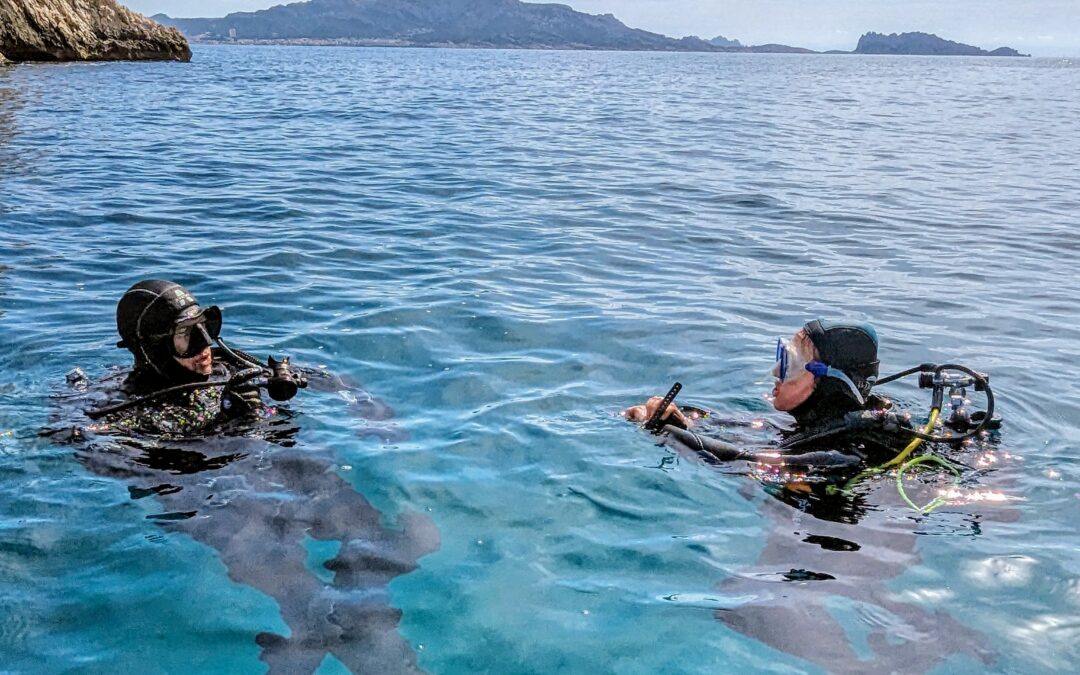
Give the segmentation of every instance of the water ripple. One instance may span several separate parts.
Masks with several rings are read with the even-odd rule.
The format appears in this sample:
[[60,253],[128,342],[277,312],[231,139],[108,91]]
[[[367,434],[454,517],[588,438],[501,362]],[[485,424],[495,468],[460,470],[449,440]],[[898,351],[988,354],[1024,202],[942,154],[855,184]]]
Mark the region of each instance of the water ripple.
[[[365,496],[386,513],[410,509],[431,514],[442,532],[443,548],[391,587],[404,632],[431,672],[488,672],[494,662],[526,672],[605,670],[654,673],[676,662],[686,672],[807,666],[724,628],[713,615],[751,600],[723,586],[756,563],[767,535],[804,528],[745,480],[669,454],[612,416],[619,407],[681,379],[686,399],[746,414],[768,413],[763,393],[774,337],[819,314],[872,320],[883,337],[883,371],[931,360],[956,360],[992,372],[1006,424],[1000,453],[977,487],[1024,498],[912,525],[904,507],[875,491],[871,524],[841,533],[881,576],[864,584],[994,636],[1001,671],[1055,670],[1075,662],[1080,464],[1080,385],[1071,374],[1080,358],[1079,117],[1080,67],[1062,60],[880,58],[358,49],[201,47],[192,64],[33,65],[0,70],[0,435],[0,642],[16,668],[49,673],[79,663],[98,670],[201,669],[262,672],[250,637],[277,619],[272,602],[231,582],[212,551],[162,533],[118,484],[90,477],[67,453],[33,437],[50,413],[49,395],[75,364],[96,375],[127,360],[113,345],[113,312],[118,293],[142,276],[174,277],[225,310],[228,331],[244,349],[281,353],[353,378],[393,407],[408,437],[381,446],[329,396],[309,395],[302,404],[308,442],[328,445]],[[928,636],[880,602],[837,609],[853,643],[874,632],[898,632],[922,649]],[[222,597],[245,612],[213,617],[180,601],[193,594],[220,608]],[[919,391],[897,387],[899,399],[923,403]]]

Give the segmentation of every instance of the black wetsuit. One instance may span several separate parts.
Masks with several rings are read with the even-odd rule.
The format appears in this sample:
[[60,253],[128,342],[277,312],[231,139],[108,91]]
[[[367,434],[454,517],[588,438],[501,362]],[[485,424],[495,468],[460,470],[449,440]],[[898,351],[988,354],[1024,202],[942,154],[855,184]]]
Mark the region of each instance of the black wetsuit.
[[[249,382],[231,386],[212,385],[167,394],[105,416],[91,428],[96,431],[176,436],[193,436],[205,433],[214,427],[238,418],[264,416],[269,410],[262,400],[259,389]],[[111,404],[149,395],[170,387],[201,382],[225,382],[252,365],[234,359],[222,350],[215,348],[213,370],[209,377],[190,372],[166,378],[146,367],[138,367],[129,374]]]
[[878,397],[871,397],[865,409],[832,400],[828,406],[812,400],[792,412],[799,423],[794,430],[782,433],[782,438],[772,445],[753,447],[741,447],[695,431],[669,425],[664,428],[664,444],[679,450],[692,451],[711,461],[747,461],[783,465],[795,470],[822,473],[850,473],[866,465],[878,465],[892,459],[911,438],[911,425],[905,416],[890,411],[886,403]]
[[[168,533],[182,533],[216,550],[232,581],[249,586],[274,599],[286,628],[283,635],[252,630],[251,637],[270,673],[312,673],[331,655],[353,673],[421,673],[412,647],[397,629],[402,612],[390,604],[389,582],[417,568],[419,558],[439,548],[439,533],[430,517],[404,510],[395,526],[384,525],[387,517],[355,490],[336,450],[299,442],[299,425],[283,410],[263,404],[259,391],[250,381],[235,387],[205,386],[172,393],[103,416],[90,425],[47,430],[48,437],[76,444],[76,456],[93,473],[124,481],[133,500],[151,498],[160,506],[147,517]],[[67,378],[75,394],[57,398],[70,404],[56,409],[57,421],[83,423],[86,404],[94,411],[183,384],[224,382],[253,366],[244,353],[237,359],[215,350],[214,370],[208,378],[176,372],[165,377],[143,366],[92,382],[76,370]],[[355,384],[321,370],[299,369],[313,390],[339,395],[344,412],[365,422],[355,433],[391,442],[407,438],[391,424],[368,427],[366,422],[391,419],[393,411]],[[308,541],[335,542],[330,558],[314,569]]]

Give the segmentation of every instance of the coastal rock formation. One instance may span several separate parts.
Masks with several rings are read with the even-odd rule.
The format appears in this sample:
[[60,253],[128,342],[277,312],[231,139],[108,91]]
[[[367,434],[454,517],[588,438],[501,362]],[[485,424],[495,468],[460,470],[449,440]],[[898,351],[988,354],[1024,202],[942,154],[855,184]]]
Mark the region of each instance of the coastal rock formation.
[[179,31],[161,25],[120,5],[116,0],[0,0],[0,63],[4,57],[12,61],[129,60],[190,60],[191,52],[187,41]]
[[992,56],[1026,56],[1011,48],[1003,47],[991,51],[987,51],[977,47],[944,39],[932,34],[917,32],[884,35],[870,31],[861,37],[853,54],[935,55]]
[[743,46],[738,39],[729,39],[722,35],[719,35],[706,41],[711,44],[720,47],[730,47],[737,48]]
[[810,49],[774,43],[755,45],[756,46],[736,51],[750,51],[756,53],[791,54],[816,54],[820,53]]

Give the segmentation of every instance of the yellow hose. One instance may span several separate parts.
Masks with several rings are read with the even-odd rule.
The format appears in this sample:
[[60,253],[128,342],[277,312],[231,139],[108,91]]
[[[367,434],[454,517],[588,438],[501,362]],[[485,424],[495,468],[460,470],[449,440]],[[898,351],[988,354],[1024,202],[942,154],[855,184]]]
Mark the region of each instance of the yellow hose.
[[920,464],[933,463],[938,464],[954,474],[957,478],[957,485],[961,472],[948,462],[934,455],[924,455],[908,461],[897,470],[895,479],[898,492],[904,501],[914,510],[924,515],[947,503],[947,498],[940,495],[936,497],[930,502],[921,507],[915,504],[908,496],[903,486],[903,475],[906,470]]
[[[910,454],[916,450],[924,439],[916,437],[897,456],[882,465],[865,470],[854,477],[837,490],[835,486],[829,486],[826,491],[831,494],[837,491],[848,493],[853,487],[866,478],[877,475],[891,467],[904,462]],[[927,424],[922,433],[927,436],[933,431],[940,413],[940,408],[933,408]]]
[[[907,447],[899,453],[896,457],[880,466],[879,469],[886,469],[892,466],[902,463],[924,440],[917,437],[911,441]],[[940,413],[940,408],[932,408],[929,420],[922,433],[927,436],[933,431]]]

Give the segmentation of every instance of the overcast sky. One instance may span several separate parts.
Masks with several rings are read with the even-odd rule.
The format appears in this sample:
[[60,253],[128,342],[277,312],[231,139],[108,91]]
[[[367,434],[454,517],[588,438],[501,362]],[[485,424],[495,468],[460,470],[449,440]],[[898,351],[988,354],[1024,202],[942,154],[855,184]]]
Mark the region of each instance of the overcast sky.
[[[566,0],[562,3],[588,13],[611,13],[630,26],[678,37],[694,34],[704,37],[723,35],[752,45],[773,42],[817,49],[852,49],[864,31],[899,32],[918,30],[989,49],[1007,45],[1038,56],[1080,56],[1080,0]],[[218,17],[233,11],[259,9],[283,3],[278,0],[120,0],[132,8],[148,15],[161,12],[177,17]]]

